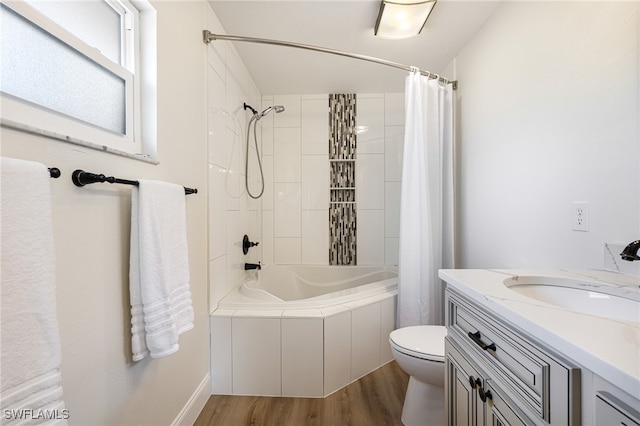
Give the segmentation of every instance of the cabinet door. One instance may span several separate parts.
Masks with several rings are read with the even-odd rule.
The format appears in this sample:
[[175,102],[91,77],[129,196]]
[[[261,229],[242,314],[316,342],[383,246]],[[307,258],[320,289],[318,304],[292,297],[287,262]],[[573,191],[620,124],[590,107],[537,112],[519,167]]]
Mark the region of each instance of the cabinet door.
[[524,417],[520,416],[510,407],[508,402],[503,398],[500,391],[493,386],[492,380],[488,380],[458,351],[454,345],[450,344],[447,336],[445,340],[446,362],[446,370],[447,426],[524,426],[534,423],[523,421]]
[[486,401],[485,420],[485,425],[490,426],[523,426],[528,425],[514,411],[502,397],[498,391],[491,385],[491,381],[487,380],[485,386],[485,395],[484,397]]
[[478,385],[482,386],[482,379],[474,368],[453,348],[446,344],[447,351],[446,364],[446,375],[447,421],[448,426],[484,426],[484,406],[479,400],[477,390]]

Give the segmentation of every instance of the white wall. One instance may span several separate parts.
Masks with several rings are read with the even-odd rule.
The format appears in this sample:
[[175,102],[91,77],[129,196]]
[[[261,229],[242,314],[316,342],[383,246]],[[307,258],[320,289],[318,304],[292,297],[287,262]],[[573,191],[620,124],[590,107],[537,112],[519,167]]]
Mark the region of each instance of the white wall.
[[[262,155],[267,186],[262,200],[263,232],[262,256],[265,263],[288,264],[329,264],[329,201],[330,167],[328,155],[329,109],[328,94],[315,95],[283,95],[263,96],[262,108],[277,105],[285,105],[285,111],[279,114],[270,114],[261,120],[263,148]],[[357,126],[362,128],[357,137],[356,186],[357,218],[357,261],[359,265],[398,264],[399,199],[404,126],[404,95],[400,93],[382,94],[357,94]]]
[[[604,242],[629,242],[640,237],[639,44],[639,2],[508,2],[500,7],[481,30],[456,58],[458,116],[457,143],[458,268],[501,267],[507,268],[532,267],[603,268]],[[572,201],[590,201],[589,232],[572,231]]]
[[[208,335],[206,233],[207,226],[206,205],[207,182],[206,171],[204,46],[201,40],[201,31],[205,23],[206,3],[201,1],[151,1],[157,11],[158,71],[158,147],[159,165],[152,165],[102,152],[5,129],[1,130],[3,156],[33,160],[62,169],[63,177],[51,181],[53,206],[57,277],[57,304],[62,346],[62,377],[65,403],[70,412],[70,425],[166,425],[181,417],[181,411],[194,393],[208,378]],[[130,211],[130,186],[101,184],[78,188],[71,183],[70,174],[77,168],[132,179],[143,178],[158,179],[198,188],[199,194],[187,196],[186,205],[192,295],[195,312],[195,328],[180,337],[180,350],[169,357],[132,362],[128,290]]]

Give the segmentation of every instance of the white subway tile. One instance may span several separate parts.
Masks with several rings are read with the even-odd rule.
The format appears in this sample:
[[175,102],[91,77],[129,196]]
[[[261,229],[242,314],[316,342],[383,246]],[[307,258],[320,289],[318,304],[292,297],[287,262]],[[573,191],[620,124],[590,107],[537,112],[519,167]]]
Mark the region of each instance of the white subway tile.
[[276,237],[274,240],[275,256],[275,264],[301,264],[301,238],[280,238]]
[[274,128],[274,182],[301,182],[300,128]]
[[405,125],[405,112],[404,93],[385,93],[385,125]]
[[399,236],[400,210],[401,194],[401,182],[385,182],[385,237],[389,237],[398,238]]
[[357,257],[359,265],[380,265],[384,264],[384,210],[359,210],[357,212]]
[[302,209],[327,210],[329,205],[329,184],[330,166],[328,158],[328,154],[323,155],[302,155]]
[[328,145],[329,135],[328,102],[328,95],[324,95],[321,99],[302,99],[302,114],[301,118],[302,134],[302,155],[328,155],[329,149]]
[[356,120],[357,142],[357,150],[358,154],[367,153],[384,153],[385,130],[384,123],[385,112],[384,105],[384,97],[369,97],[357,96],[357,113]]
[[281,396],[281,351],[280,318],[233,318],[232,320],[233,340],[232,346],[233,362],[233,394]]
[[276,238],[285,237],[301,237],[301,183],[274,183],[274,224],[275,222],[274,235]]
[[323,210],[302,210],[302,251],[301,258],[302,264],[314,264],[327,265],[329,260],[329,222],[327,208]]
[[356,163],[356,198],[358,209],[384,209],[384,154],[359,154]]
[[226,254],[226,242],[227,198],[225,193],[226,171],[214,164],[209,164],[208,168],[209,188],[210,193],[209,202],[209,256],[210,260],[217,258]]
[[311,319],[289,318],[281,320],[282,352],[282,396],[301,397],[323,397],[323,318]]
[[404,126],[385,126],[385,181],[401,181],[402,173],[402,164],[404,141]]

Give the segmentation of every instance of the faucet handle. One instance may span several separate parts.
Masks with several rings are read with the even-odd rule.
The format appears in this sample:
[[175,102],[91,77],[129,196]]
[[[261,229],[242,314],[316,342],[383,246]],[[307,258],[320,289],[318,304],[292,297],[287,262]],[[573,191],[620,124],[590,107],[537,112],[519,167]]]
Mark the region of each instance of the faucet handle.
[[247,255],[249,248],[257,246],[260,243],[258,242],[251,242],[249,239],[248,235],[245,234],[243,238],[243,245],[242,243],[243,250],[243,254]]

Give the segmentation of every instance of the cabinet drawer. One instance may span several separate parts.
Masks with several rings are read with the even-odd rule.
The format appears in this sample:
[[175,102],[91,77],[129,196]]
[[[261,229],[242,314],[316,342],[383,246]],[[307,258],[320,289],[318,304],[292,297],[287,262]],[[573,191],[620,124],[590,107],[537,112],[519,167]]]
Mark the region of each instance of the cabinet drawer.
[[449,330],[453,332],[455,340],[496,372],[495,378],[516,395],[518,400],[525,404],[525,408],[537,417],[553,424],[563,424],[558,420],[568,421],[569,415],[564,407],[564,413],[561,407],[555,410],[553,398],[563,395],[564,400],[569,392],[570,371],[552,357],[518,336],[509,326],[468,300],[454,292],[447,290],[447,325]]

